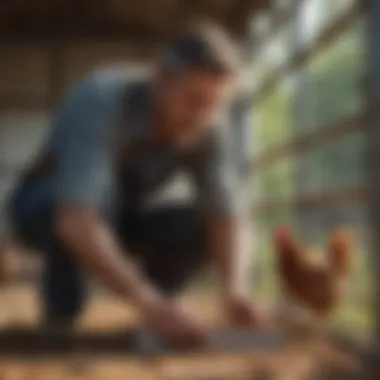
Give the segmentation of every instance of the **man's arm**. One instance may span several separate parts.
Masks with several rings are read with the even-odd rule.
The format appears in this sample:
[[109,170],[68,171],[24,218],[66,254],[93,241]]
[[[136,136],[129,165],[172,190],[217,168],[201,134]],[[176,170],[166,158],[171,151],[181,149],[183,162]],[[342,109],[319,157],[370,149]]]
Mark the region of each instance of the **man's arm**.
[[239,195],[238,181],[235,175],[237,174],[228,156],[226,140],[221,136],[215,136],[197,157],[196,164],[191,167],[198,185],[200,204],[206,218],[207,223],[210,248],[222,287],[222,298],[227,318],[230,323],[245,327],[265,327],[267,323],[267,318],[254,296],[250,295],[249,286],[250,253],[243,209],[244,203]]
[[222,295],[226,300],[247,295],[249,282],[248,276],[249,260],[249,251],[243,247],[245,238],[243,222],[239,218],[231,217],[227,217],[222,219],[216,218],[210,218],[208,221],[209,239],[210,249],[214,259],[216,269],[218,271],[222,288]]
[[245,234],[244,221],[241,214],[236,176],[236,172],[228,156],[226,136],[215,133],[208,141],[203,148],[201,154],[198,154],[196,162],[192,169],[198,187],[200,206],[204,214],[207,225],[211,252],[221,281],[223,296],[228,297],[247,291],[248,283],[247,273],[249,254],[245,241]]
[[93,272],[107,285],[126,300],[138,307],[149,326],[165,340],[184,343],[199,342],[205,339],[203,328],[199,323],[182,311],[180,307],[164,297],[137,269],[128,258],[127,252],[123,252],[110,227],[100,213],[104,201],[113,196],[111,189],[114,175],[114,165],[109,138],[110,134],[108,129],[113,122],[114,109],[110,109],[99,97],[99,90],[95,88],[85,93],[83,99],[79,96],[65,107],[64,127],[70,128],[65,137],[65,142],[58,153],[59,169],[57,181],[57,197],[58,203],[56,219],[56,231],[78,261]]
[[108,225],[99,215],[94,209],[85,207],[81,208],[74,206],[60,206],[57,213],[57,230],[60,237],[78,261],[85,267],[91,270],[104,283],[108,286],[125,300],[133,304],[142,310],[151,305],[158,300],[159,296],[156,289],[152,287],[142,275],[132,261],[128,257],[126,252],[122,250]]
[[56,218],[56,229],[58,234],[78,261],[98,275],[101,280],[124,298],[135,303],[138,307],[143,307],[151,299],[158,297],[157,292],[142,276],[126,257],[107,223],[102,217],[100,211],[108,197],[112,195],[111,189],[114,184],[114,172],[111,142],[112,126],[115,110],[94,84],[75,94],[65,105],[60,120],[64,125],[60,126],[66,128],[65,141],[58,151],[59,170],[57,177],[57,198],[58,204]]

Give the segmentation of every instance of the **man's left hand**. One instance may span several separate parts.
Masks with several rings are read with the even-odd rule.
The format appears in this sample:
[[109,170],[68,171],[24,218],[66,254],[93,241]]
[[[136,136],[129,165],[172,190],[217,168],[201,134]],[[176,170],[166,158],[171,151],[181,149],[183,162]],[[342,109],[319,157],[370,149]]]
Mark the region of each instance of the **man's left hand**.
[[269,325],[269,320],[267,314],[262,305],[246,296],[242,296],[237,296],[228,297],[225,301],[225,310],[227,321],[228,323],[237,327],[247,328],[262,329],[266,329]]

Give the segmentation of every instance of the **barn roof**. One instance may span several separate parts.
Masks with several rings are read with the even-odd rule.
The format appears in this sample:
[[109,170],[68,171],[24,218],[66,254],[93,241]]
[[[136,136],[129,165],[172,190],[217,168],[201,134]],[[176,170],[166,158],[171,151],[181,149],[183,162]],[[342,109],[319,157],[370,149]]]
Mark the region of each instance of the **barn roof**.
[[117,37],[134,41],[138,43],[145,43],[155,41],[160,42],[168,38],[189,21],[200,18],[219,22],[226,26],[230,31],[239,35],[243,34],[251,15],[269,5],[270,0],[126,0],[2,0],[0,6],[0,34],[4,39],[21,38],[40,39],[57,37],[80,38],[113,38]]

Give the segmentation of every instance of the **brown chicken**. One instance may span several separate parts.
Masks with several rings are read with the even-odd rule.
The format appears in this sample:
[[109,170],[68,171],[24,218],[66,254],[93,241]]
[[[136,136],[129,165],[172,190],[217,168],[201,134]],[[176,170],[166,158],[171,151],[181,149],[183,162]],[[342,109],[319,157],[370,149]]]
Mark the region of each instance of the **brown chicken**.
[[336,308],[346,293],[347,289],[349,274],[353,265],[352,258],[352,243],[350,235],[346,230],[337,230],[332,233],[327,247],[325,256],[317,260],[317,256],[310,254],[309,249],[305,248],[298,244],[292,232],[289,228],[281,228],[276,233],[274,237],[274,243],[280,279],[282,285],[285,293],[307,308],[321,316],[327,316]]

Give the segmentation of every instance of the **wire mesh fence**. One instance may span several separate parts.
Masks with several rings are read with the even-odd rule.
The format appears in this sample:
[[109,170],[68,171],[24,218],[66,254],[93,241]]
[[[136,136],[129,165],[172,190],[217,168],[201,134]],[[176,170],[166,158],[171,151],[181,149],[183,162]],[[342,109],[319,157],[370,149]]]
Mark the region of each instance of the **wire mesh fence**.
[[293,225],[304,243],[320,249],[331,231],[338,226],[349,226],[353,231],[356,239],[355,268],[351,278],[348,298],[332,319],[334,323],[369,333],[373,327],[369,237],[370,224],[368,212],[367,130],[369,125],[367,96],[364,85],[367,74],[366,37],[367,18],[359,2],[346,0],[332,2],[317,0],[298,1],[297,11],[292,14],[280,29],[273,27],[275,31],[256,54],[261,57],[254,65],[255,77],[262,85],[255,99],[254,108],[258,115],[259,141],[253,164],[253,175],[260,184],[261,191],[254,208],[254,218],[259,227],[257,253],[260,265],[259,290],[271,298],[279,295],[271,236],[274,229],[281,224]]

